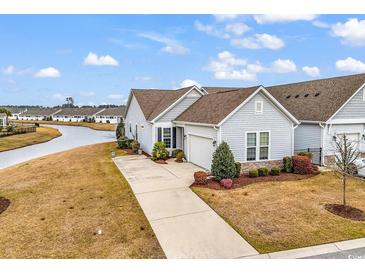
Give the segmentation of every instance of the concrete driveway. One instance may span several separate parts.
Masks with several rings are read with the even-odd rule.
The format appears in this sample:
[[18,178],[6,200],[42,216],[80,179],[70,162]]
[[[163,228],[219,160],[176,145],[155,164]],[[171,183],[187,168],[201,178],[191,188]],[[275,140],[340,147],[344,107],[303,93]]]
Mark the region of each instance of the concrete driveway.
[[167,258],[235,258],[259,254],[256,250],[250,245],[203,201],[188,188],[193,181],[193,173],[201,169],[189,163],[178,164],[171,160],[167,165],[156,164],[145,156],[123,156],[115,159],[115,163],[128,181],[154,231]]

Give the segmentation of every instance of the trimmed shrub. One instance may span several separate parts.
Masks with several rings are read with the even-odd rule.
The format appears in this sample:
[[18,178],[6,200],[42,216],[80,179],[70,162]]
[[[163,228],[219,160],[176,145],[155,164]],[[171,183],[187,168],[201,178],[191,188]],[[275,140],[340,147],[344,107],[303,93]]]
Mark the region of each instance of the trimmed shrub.
[[134,140],[135,139],[128,139],[127,142],[128,148],[131,149],[132,149],[132,144]]
[[220,185],[225,188],[228,189],[232,188],[233,184],[233,183],[232,179],[223,179],[220,181]]
[[198,171],[194,173],[194,179],[196,184],[205,184],[207,183],[207,179],[208,175],[206,172],[202,171]]
[[151,158],[153,161],[161,159],[164,159],[168,157],[168,152],[166,148],[164,143],[162,142],[156,142],[154,145],[152,152],[152,156]]
[[121,137],[125,136],[125,125],[123,120],[121,120],[118,124],[116,130],[116,138],[119,139]]
[[131,144],[131,147],[134,153],[138,153],[138,151],[140,148],[140,144],[137,140],[133,140]]
[[275,176],[279,176],[281,171],[279,167],[273,167],[270,172],[271,175]]
[[172,152],[172,157],[175,158],[178,156],[176,155],[180,152],[184,152],[180,149],[174,149]]
[[183,151],[179,151],[181,152],[178,152],[176,156],[176,160],[174,161],[179,162],[181,162],[179,163],[183,162],[183,160],[185,157],[185,155]]
[[313,158],[313,154],[310,152],[301,152],[297,154],[300,156],[305,156],[312,160]]
[[250,170],[249,171],[249,177],[254,178],[259,176],[259,173],[257,169],[252,169]]
[[234,177],[236,173],[236,167],[233,154],[232,153],[230,149],[228,144],[226,142],[222,142],[218,147],[214,153],[211,168],[212,175],[219,181],[223,179],[230,178],[230,179]]
[[265,167],[260,167],[259,169],[258,167],[258,172],[259,176],[268,176],[269,174],[269,169]]
[[293,171],[293,162],[291,157],[288,156],[283,158],[283,171],[288,173],[292,173]]
[[237,179],[240,175],[241,171],[241,163],[237,162],[235,162],[236,172],[235,176]]
[[292,159],[294,171],[294,173],[299,174],[311,174],[313,171],[311,160],[306,156],[293,156]]
[[129,140],[125,137],[119,137],[117,141],[119,148],[124,149],[128,148],[129,144]]

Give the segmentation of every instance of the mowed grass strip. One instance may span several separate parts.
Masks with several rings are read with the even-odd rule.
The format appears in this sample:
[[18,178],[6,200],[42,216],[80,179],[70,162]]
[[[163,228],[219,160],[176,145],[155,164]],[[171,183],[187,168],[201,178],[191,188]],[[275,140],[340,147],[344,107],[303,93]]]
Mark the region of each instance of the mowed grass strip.
[[46,142],[51,140],[62,135],[57,129],[48,127],[40,127],[36,129],[36,132],[21,134],[13,135],[0,138],[0,152],[10,150],[27,146]]
[[19,123],[28,124],[32,124],[36,123],[43,124],[63,125],[72,126],[78,126],[87,127],[95,130],[110,131],[115,131],[117,126],[118,125],[107,123],[98,123],[78,122],[73,122],[53,121],[39,121],[21,120],[13,120],[14,122]]
[[11,204],[7,210],[0,215],[0,258],[164,258],[165,256],[153,232],[126,180],[121,174],[111,159],[111,151],[116,151],[120,154],[115,143],[105,143],[96,145],[87,146],[37,159],[9,168],[0,171],[0,196],[5,197],[11,200]]
[[[352,221],[332,214],[323,208],[326,203],[342,203],[342,186],[337,176],[330,172],[327,172],[308,179],[297,181],[257,183],[233,190],[215,190],[204,188],[194,187],[193,190],[251,244],[261,253],[266,253],[327,243],[365,237],[365,222]],[[348,204],[365,211],[365,183],[358,179],[353,178],[348,181],[347,192]]]

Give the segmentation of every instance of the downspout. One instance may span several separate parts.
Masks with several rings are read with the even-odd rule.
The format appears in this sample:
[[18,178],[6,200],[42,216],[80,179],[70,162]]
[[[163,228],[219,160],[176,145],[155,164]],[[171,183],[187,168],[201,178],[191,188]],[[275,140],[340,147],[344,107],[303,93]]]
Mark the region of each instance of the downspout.
[[292,130],[292,155],[294,155],[294,149],[295,135],[295,130],[299,125],[298,123],[297,125],[293,125]]
[[217,133],[216,146],[218,146],[221,142],[221,128],[216,126],[217,125],[213,126],[213,129],[217,131]]

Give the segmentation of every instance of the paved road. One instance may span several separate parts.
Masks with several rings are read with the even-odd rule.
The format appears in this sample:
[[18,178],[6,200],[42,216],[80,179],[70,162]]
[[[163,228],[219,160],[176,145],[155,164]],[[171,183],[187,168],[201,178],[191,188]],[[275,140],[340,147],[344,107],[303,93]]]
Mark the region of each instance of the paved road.
[[85,127],[50,125],[46,126],[57,128],[62,134],[62,136],[45,143],[39,144],[4,152],[0,152],[0,169],[8,167],[19,163],[50,154],[63,151],[82,146],[112,141],[115,140],[115,133],[111,131],[101,131],[93,130]]
[[354,249],[342,251],[331,253],[323,254],[315,256],[306,257],[303,259],[365,259],[365,248],[358,248]]
[[116,164],[128,181],[139,203],[152,227],[163,250],[168,258],[214,258],[218,259],[233,258],[259,254],[256,250],[250,245],[233,229],[189,188],[193,180],[193,172],[201,169],[189,163],[179,164],[171,160],[167,165],[159,165],[144,156],[123,156],[115,159]]

